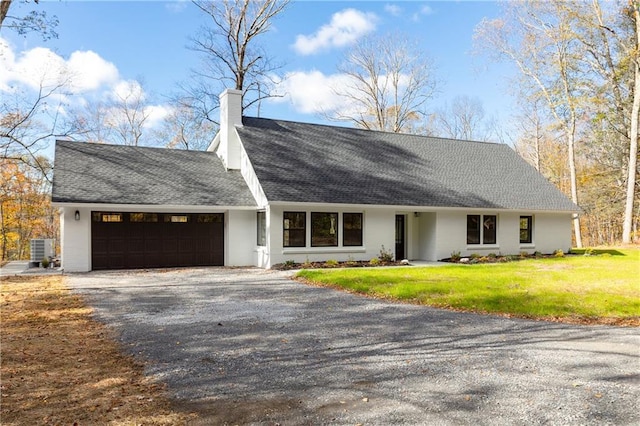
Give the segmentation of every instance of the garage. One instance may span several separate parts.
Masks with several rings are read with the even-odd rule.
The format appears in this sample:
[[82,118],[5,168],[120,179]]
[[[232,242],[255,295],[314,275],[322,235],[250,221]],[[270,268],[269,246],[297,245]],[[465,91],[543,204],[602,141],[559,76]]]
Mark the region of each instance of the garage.
[[224,266],[224,213],[195,213],[97,212],[93,211],[91,229],[92,255],[92,270],[154,268],[200,266]]

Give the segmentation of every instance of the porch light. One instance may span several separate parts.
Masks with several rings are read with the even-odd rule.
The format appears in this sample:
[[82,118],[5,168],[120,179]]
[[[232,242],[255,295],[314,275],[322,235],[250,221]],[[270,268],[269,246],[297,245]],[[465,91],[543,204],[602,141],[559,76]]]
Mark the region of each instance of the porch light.
[[75,214],[74,216],[76,221],[79,221],[80,219],[80,214],[78,209],[77,211],[76,209]]

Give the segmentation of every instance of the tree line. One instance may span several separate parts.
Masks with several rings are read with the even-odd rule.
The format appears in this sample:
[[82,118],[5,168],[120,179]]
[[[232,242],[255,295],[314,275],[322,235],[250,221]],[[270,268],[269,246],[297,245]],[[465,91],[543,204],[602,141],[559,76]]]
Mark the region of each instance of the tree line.
[[[584,210],[574,221],[574,237],[576,246],[637,242],[640,237],[639,226],[637,146],[640,102],[640,61],[638,50],[640,38],[639,2],[635,0],[543,1],[522,0],[503,3],[501,16],[478,23],[475,34],[476,54],[491,61],[505,61],[517,67],[517,77],[509,83],[520,109],[513,117],[510,133],[486,117],[480,100],[461,95],[437,111],[429,108],[441,86],[432,60],[408,37],[392,35],[366,37],[346,52],[337,69],[344,78],[333,90],[342,107],[317,111],[322,117],[367,129],[414,133],[459,139],[505,141]],[[226,0],[213,2],[196,0],[192,3],[209,20],[191,36],[190,46],[203,60],[189,80],[178,84],[171,98],[169,112],[161,126],[151,130],[146,124],[151,114],[143,83],[132,84],[108,99],[91,102],[64,115],[64,100],[73,76],[62,74],[42,79],[38,91],[15,91],[3,98],[0,107],[0,144],[2,167],[2,259],[26,254],[16,239],[49,236],[56,230],[33,221],[32,231],[26,232],[16,224],[33,213],[14,214],[18,206],[27,206],[29,198],[45,205],[52,165],[39,152],[52,139],[63,138],[130,145],[152,145],[186,149],[205,149],[217,130],[218,93],[229,87],[243,91],[243,106],[259,116],[263,99],[285,95],[279,92],[282,66],[260,44],[276,19],[288,9],[289,0]],[[44,40],[57,37],[57,18],[35,9],[23,17],[10,14],[11,1],[2,0],[0,29],[20,32],[39,32]],[[35,196],[28,198],[15,188],[19,182]],[[51,217],[50,211],[42,211],[43,217]]]

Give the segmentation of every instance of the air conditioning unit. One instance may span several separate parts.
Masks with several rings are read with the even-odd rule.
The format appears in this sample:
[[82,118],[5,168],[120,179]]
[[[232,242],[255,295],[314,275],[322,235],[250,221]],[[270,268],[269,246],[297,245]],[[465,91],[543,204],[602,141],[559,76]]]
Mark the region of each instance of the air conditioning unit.
[[49,258],[55,256],[54,243],[54,239],[33,239],[30,241],[31,257],[31,262],[41,262],[44,257]]

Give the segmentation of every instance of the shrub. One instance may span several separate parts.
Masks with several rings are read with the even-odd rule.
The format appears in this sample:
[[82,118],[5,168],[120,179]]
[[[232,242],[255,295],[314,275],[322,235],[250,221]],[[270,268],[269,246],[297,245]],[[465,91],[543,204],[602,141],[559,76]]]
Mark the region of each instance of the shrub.
[[379,258],[372,258],[369,263],[371,264],[369,265],[375,266],[379,265],[381,262]]
[[295,267],[296,266],[296,262],[293,260],[286,260],[283,265],[286,269],[291,269]]
[[525,258],[529,256],[529,253],[525,251],[521,251],[520,253],[520,257]]
[[540,251],[536,251],[532,254],[537,258],[542,257],[543,255]]
[[498,257],[496,253],[490,253],[486,256],[490,259],[496,259]]
[[460,251],[455,251],[451,253],[450,257],[451,261],[456,262],[460,261],[461,257]]
[[42,269],[43,268],[48,268],[50,264],[50,260],[46,257],[44,257],[41,262]]
[[325,261],[325,266],[331,267],[335,267],[339,264],[337,260],[333,259],[328,259],[330,260]]
[[593,249],[591,248],[586,248],[584,251],[584,256],[591,256],[595,254]]
[[553,255],[556,257],[564,257],[565,254],[564,254],[563,250],[559,249],[553,252]]
[[481,255],[477,253],[472,253],[469,257],[471,258],[469,259],[473,259],[472,260],[481,258]]
[[383,244],[379,253],[378,258],[382,263],[388,263],[393,262],[394,258],[394,256],[392,252],[388,250],[386,250],[384,246]]

